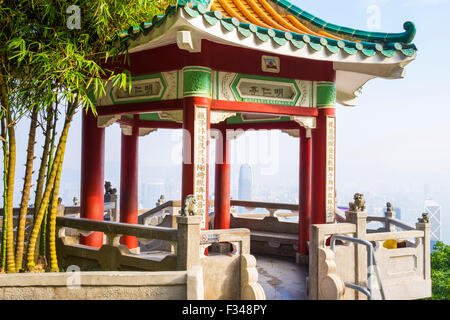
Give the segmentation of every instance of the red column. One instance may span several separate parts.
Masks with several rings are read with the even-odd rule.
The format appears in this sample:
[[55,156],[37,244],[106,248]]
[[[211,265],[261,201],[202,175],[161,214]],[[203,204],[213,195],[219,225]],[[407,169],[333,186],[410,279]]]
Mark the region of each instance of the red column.
[[[327,122],[328,118],[335,118],[335,108],[325,108],[320,110],[317,118],[316,129],[313,130],[312,151],[312,197],[311,224],[322,224],[327,223],[327,205],[331,205],[334,205],[334,184],[329,186],[327,176],[328,161],[327,156],[327,142],[328,137],[327,132]],[[332,166],[333,182],[334,180],[334,149],[333,151],[333,162]],[[332,191],[333,195],[332,200],[331,200],[326,196]],[[328,201],[332,201],[332,204],[329,204]],[[329,187],[333,189],[329,192]]]
[[[87,114],[83,109],[82,114],[82,130],[81,153],[81,168],[80,217],[95,220],[103,221],[104,217],[104,138],[105,128],[97,128],[97,119],[89,110]],[[103,233],[99,232],[95,232],[86,237],[80,235],[80,243],[88,246],[99,247],[103,246]]]
[[[197,201],[205,215],[205,222],[204,229],[208,229],[209,200],[208,196],[209,154],[209,134],[210,124],[209,120],[210,110],[210,99],[201,97],[184,97],[183,118],[183,153],[182,176],[182,202],[186,196],[192,194],[196,196]],[[205,125],[196,129],[196,121],[200,115],[199,108],[206,112],[205,119],[200,119],[206,121]],[[202,136],[205,140],[201,142]],[[197,121],[197,126],[201,123]]]
[[229,156],[230,144],[226,137],[226,128],[220,128],[220,133],[216,140],[216,153],[215,176],[215,186],[214,209],[215,216],[214,221],[214,229],[230,229],[230,165]]
[[[120,203],[120,222],[125,223],[138,224],[138,127],[133,127],[131,135],[126,135],[122,133],[121,146],[121,160]],[[136,237],[132,236],[125,236],[121,236],[120,243],[125,244],[130,249],[137,248],[138,242]]]
[[308,255],[308,250],[307,242],[309,239],[309,229],[311,222],[311,137],[307,134],[306,129],[302,127],[300,130],[300,163],[299,198],[299,231],[298,252],[302,255]]

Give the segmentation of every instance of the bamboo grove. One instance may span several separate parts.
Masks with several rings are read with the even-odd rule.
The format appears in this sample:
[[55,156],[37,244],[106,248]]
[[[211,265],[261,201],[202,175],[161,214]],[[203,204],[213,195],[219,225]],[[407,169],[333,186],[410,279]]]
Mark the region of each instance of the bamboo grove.
[[[96,112],[93,99],[105,94],[104,87],[109,80],[113,85],[129,88],[129,72],[115,73],[100,66],[101,59],[127,59],[126,45],[117,34],[131,25],[139,26],[142,21],[150,21],[153,16],[162,12],[168,3],[155,0],[87,0],[83,1],[47,0],[0,0],[0,136],[2,151],[2,182],[0,188],[3,201],[3,211],[0,242],[1,246],[0,273],[59,271],[55,243],[57,203],[65,150],[71,122],[77,112]],[[25,120],[29,122],[28,140],[26,145],[16,145],[16,129],[18,124]],[[14,192],[19,180],[23,179],[20,203],[13,203]],[[25,236],[27,213],[33,216],[29,238]],[[16,166],[25,163],[24,177],[16,177]],[[17,159],[17,148],[26,148],[26,159]],[[79,25],[72,29],[68,23],[69,19],[78,19]],[[43,134],[43,146],[37,146],[38,134]],[[14,215],[14,206],[18,209]],[[74,7],[79,10],[70,11]]]

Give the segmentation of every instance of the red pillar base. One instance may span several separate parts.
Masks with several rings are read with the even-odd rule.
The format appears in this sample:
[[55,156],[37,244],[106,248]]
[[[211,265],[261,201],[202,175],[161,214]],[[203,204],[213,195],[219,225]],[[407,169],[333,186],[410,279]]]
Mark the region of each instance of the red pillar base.
[[299,196],[299,230],[298,253],[302,255],[307,255],[308,253],[309,230],[311,222],[311,137],[308,137],[305,128],[300,128],[300,165]]
[[[312,161],[312,201],[311,224],[323,224],[327,223],[327,212],[331,210],[334,218],[335,186],[335,130],[333,121],[333,128],[328,126],[327,122],[329,118],[335,119],[335,109],[331,108],[319,109],[319,114],[317,118],[317,128],[313,130]],[[327,132],[327,129],[332,131],[332,133]]]
[[230,229],[230,174],[229,147],[230,143],[226,138],[226,129],[222,128],[221,127],[219,136],[216,139],[216,153],[215,176],[215,181],[214,216],[214,229]]
[[[138,222],[138,128],[133,126],[132,135],[124,135],[122,132],[121,149],[121,171],[120,194],[120,222],[124,223],[137,224]],[[120,243],[125,245],[130,249],[135,249],[138,245],[137,237],[124,235],[120,238]]]
[[[200,97],[185,97],[183,108],[183,151],[182,180],[182,202],[189,195],[194,195],[197,201],[197,205],[203,216],[203,222],[201,228],[204,230],[209,228],[209,185],[208,181],[209,173],[209,141],[210,119],[210,111],[211,99]],[[205,248],[205,256],[209,253]]]
[[204,224],[201,229],[208,229],[209,205],[209,185],[208,181],[209,173],[209,136],[210,124],[209,120],[210,110],[210,99],[197,97],[184,98],[183,123],[183,153],[182,176],[182,193],[181,198],[183,202],[187,195],[195,195],[199,209],[201,208],[204,219]]
[[[97,128],[97,119],[89,110],[87,114],[83,109],[82,114],[82,131],[81,154],[81,168],[80,217],[88,219],[103,221],[104,217],[104,138],[105,128]],[[101,247],[103,244],[103,232],[95,232],[87,237],[80,235],[80,244],[96,247]]]

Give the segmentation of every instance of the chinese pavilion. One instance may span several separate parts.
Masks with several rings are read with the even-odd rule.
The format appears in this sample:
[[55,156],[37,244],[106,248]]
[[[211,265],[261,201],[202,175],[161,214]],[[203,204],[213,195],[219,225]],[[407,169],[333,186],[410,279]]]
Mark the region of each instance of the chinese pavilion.
[[[138,223],[138,138],[160,128],[184,129],[181,200],[191,194],[195,196],[200,211],[203,216],[203,229],[208,227],[208,160],[210,137],[217,138],[215,179],[214,228],[229,228],[230,214],[230,181],[229,142],[235,129],[278,129],[298,137],[300,142],[299,185],[299,255],[306,255],[309,225],[335,222],[335,166],[336,102],[349,107],[356,105],[360,90],[367,81],[376,78],[398,79],[404,76],[406,65],[415,59],[417,49],[412,41],[416,33],[414,23],[406,22],[402,33],[367,32],[329,23],[284,0],[179,0],[177,6],[169,6],[166,12],[121,34],[129,43],[130,63],[114,62],[105,63],[106,67],[117,71],[130,70],[132,77],[132,90],[123,90],[107,86],[107,95],[96,100],[98,118],[83,112],[81,187],[81,217],[99,220],[103,220],[103,199],[104,129],[116,121],[122,129],[120,201],[120,222]],[[95,233],[82,240],[88,245],[100,247],[103,242],[102,233]],[[128,237],[123,241],[130,249],[138,247],[136,238]]]

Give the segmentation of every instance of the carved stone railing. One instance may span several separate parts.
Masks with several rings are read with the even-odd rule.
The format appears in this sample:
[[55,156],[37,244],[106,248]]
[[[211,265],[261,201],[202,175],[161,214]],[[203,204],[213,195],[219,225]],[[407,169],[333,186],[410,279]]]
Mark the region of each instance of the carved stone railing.
[[[282,216],[287,217],[294,216],[298,216],[299,205],[297,204],[275,203],[269,202],[253,201],[235,200],[230,200],[230,205],[233,207],[244,207],[248,209],[266,209],[271,217],[276,215],[280,217]],[[279,213],[276,212],[282,210],[288,211],[289,212]],[[255,214],[250,214],[253,215]]]
[[[135,236],[139,239],[157,239],[169,241],[176,246],[179,234],[175,228],[152,227],[132,224],[119,223],[67,217],[57,217],[56,222],[58,230],[58,239],[57,243],[58,255],[63,266],[80,263],[83,265],[79,267],[107,270],[142,270],[155,271],[176,270],[180,262],[175,254],[170,253],[154,257],[150,257],[140,256],[133,253],[125,246],[119,244],[119,239],[121,235]],[[94,232],[104,232],[106,239],[106,243],[99,249],[83,245],[76,243],[72,237],[66,237],[66,228],[77,229],[82,235],[87,236]]]
[[[250,231],[247,229],[230,229],[226,230],[201,230],[200,239],[201,252],[205,252],[205,248],[210,248],[208,256],[202,254],[201,259],[205,279],[211,279],[211,281],[205,281],[205,300],[214,296],[218,296],[222,299],[232,299],[233,296],[237,296],[242,300],[265,300],[265,293],[258,281],[258,273],[256,267],[256,258],[250,254]],[[230,245],[231,249],[228,253],[217,254],[214,249],[214,245],[224,245],[226,244]],[[227,283],[228,285],[225,289],[222,284]],[[223,281],[228,278],[232,281]],[[240,273],[240,277],[235,276]]]
[[[256,260],[250,254],[250,231],[246,229],[220,230],[200,230],[201,216],[176,216],[177,228],[170,228],[88,220],[76,218],[57,217],[58,238],[57,245],[58,256],[62,266],[77,265],[85,269],[92,270],[99,269],[103,270],[136,271],[178,271],[187,270],[189,274],[194,274],[188,281],[193,281],[192,287],[197,287],[190,296],[192,299],[265,299],[264,291],[261,286],[257,283],[258,275],[256,268]],[[174,253],[138,254],[130,252],[126,246],[119,244],[119,239],[121,235],[135,236],[139,239],[156,239],[168,241],[175,247]],[[65,237],[66,228],[76,229],[85,236],[96,231],[105,233],[106,241],[101,248],[95,248],[75,243],[69,237]],[[234,249],[231,253],[219,254],[210,249],[209,255],[205,255],[205,248],[215,244],[229,243]]]
[[181,208],[181,201],[172,200],[164,203],[138,216],[138,224],[149,225],[159,225],[162,221],[167,215],[175,216],[178,215]]
[[[295,257],[298,250],[298,222],[283,221],[282,218],[287,217],[298,216],[298,205],[293,204],[275,203],[251,201],[231,200],[231,205],[234,207],[240,206],[248,209],[263,208],[267,210],[270,214],[237,214],[231,213],[230,224],[230,228],[248,228],[251,232],[251,253],[266,254],[281,256]],[[276,212],[281,210],[288,212]]]
[[[310,254],[308,299],[342,299],[346,300],[367,299],[365,295],[348,287],[343,288],[343,282],[367,288],[367,249],[361,244],[343,243],[335,246],[335,252],[330,251],[329,242],[332,235],[342,235],[364,240],[372,243],[382,285],[386,299],[419,299],[431,296],[430,259],[430,224],[425,222],[419,222],[413,227],[392,217],[389,213],[384,217],[368,217],[364,211],[346,211],[346,223],[311,225],[309,249]],[[379,300],[382,296],[380,288],[376,282],[373,285],[372,298]],[[367,229],[367,222],[378,222],[383,225],[375,230]],[[394,246],[387,243],[399,244]]]

